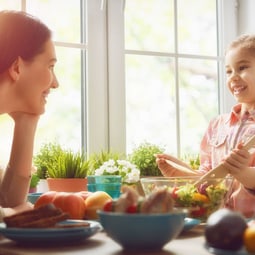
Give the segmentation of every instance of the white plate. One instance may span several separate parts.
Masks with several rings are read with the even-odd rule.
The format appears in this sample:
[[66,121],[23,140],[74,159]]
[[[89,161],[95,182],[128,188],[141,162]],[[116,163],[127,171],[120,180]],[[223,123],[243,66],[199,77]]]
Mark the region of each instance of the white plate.
[[[0,223],[0,233],[7,238],[13,240],[17,242],[22,242],[23,244],[27,243],[31,244],[38,243],[57,243],[81,241],[90,237],[103,229],[100,223],[95,221],[71,220],[67,220],[58,224],[76,224],[77,222],[77,227],[57,228],[7,228],[4,223]],[[88,226],[81,226],[80,223],[87,222],[91,224]]]

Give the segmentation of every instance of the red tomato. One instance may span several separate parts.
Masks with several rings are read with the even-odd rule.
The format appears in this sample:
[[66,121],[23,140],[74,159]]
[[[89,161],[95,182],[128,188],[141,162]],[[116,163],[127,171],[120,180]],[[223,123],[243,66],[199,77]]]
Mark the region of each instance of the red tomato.
[[177,187],[175,187],[172,191],[171,195],[173,199],[177,200],[176,199],[178,198],[178,196],[177,192],[179,188]]
[[129,206],[126,210],[127,213],[137,213],[137,205],[133,205]]
[[198,209],[192,211],[191,213],[192,217],[198,218],[196,217],[201,217],[205,216],[205,215],[207,211],[206,212],[206,208],[203,207],[199,207]]
[[112,212],[113,210],[113,201],[112,200],[109,200],[104,204],[103,211],[109,212]]
[[53,202],[53,200],[55,197],[57,193],[56,191],[49,191],[44,193],[37,199],[37,200],[34,205],[34,208],[37,208],[43,205],[45,205]]

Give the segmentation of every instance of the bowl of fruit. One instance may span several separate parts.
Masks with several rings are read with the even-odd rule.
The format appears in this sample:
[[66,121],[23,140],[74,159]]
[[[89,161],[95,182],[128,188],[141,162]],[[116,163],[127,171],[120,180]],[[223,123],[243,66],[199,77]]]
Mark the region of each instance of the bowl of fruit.
[[131,187],[124,190],[119,198],[114,200],[110,200],[105,203],[103,210],[98,211],[99,219],[104,230],[108,235],[112,239],[125,249],[132,250],[150,250],[161,249],[166,244],[178,236],[183,229],[186,212],[182,210],[175,210],[173,207],[173,201],[168,191],[164,190],[158,190],[152,193],[147,197],[140,197]]
[[151,177],[141,178],[141,184],[145,194],[147,196],[156,190],[160,189],[165,188],[170,192],[172,197],[174,201],[174,208],[184,208],[188,210],[188,217],[195,218],[205,221],[212,213],[222,207],[224,203],[228,196],[228,192],[229,188],[232,183],[232,177],[218,178],[207,178],[203,183],[196,184],[200,177],[198,176],[183,176],[181,177]]

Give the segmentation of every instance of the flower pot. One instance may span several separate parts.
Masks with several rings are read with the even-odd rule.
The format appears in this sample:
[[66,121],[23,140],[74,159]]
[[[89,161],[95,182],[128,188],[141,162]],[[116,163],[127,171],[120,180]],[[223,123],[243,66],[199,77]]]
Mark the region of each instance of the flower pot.
[[103,191],[107,193],[114,199],[119,197],[121,192],[121,176],[117,175],[103,175],[99,176],[94,176],[95,180],[95,187],[97,191]]
[[56,191],[73,192],[86,191],[87,189],[87,178],[47,178],[47,180],[48,186],[50,191]]
[[45,179],[40,179],[40,180],[37,186],[37,192],[43,193],[48,191],[49,190],[47,180]]

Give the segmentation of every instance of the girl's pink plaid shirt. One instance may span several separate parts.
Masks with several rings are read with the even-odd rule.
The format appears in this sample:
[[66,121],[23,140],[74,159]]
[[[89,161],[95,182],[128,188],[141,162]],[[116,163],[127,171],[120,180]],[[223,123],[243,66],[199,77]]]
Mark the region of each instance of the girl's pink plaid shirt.
[[[206,172],[220,164],[221,160],[239,143],[246,140],[255,134],[255,112],[246,113],[241,117],[241,104],[236,104],[233,108],[230,114],[223,114],[214,119],[210,122],[207,130],[201,142],[200,153],[200,161],[201,159],[200,171]],[[230,189],[230,194],[226,202],[226,206],[242,212],[247,217],[255,216],[255,191],[254,193],[244,188],[242,184],[235,180]],[[254,172],[255,170],[255,148],[250,151],[252,155],[252,159],[249,166],[254,166]]]

